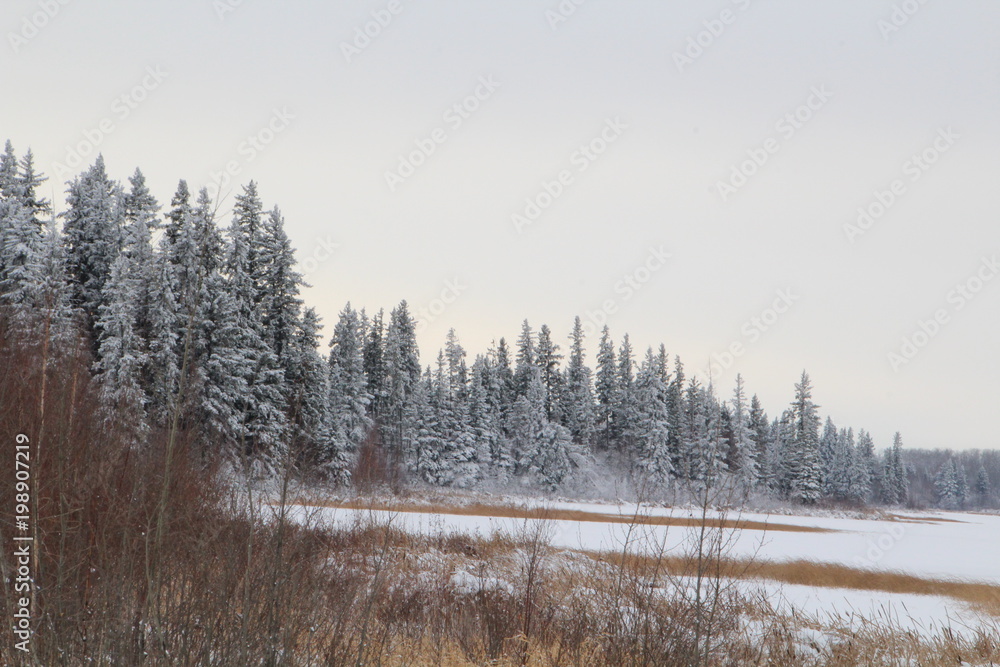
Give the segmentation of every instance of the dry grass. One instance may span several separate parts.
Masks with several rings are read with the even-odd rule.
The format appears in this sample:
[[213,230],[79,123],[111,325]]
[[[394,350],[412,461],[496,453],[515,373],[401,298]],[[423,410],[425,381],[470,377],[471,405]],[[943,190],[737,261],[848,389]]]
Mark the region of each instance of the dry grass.
[[886,520],[903,523],[922,524],[951,523],[968,523],[957,519],[934,516],[904,516],[892,513],[885,515]]
[[412,504],[371,500],[339,501],[300,498],[293,501],[304,506],[397,513],[418,513],[499,518],[551,520],[650,526],[683,527],[698,527],[704,524],[713,529],[736,530],[750,530],[767,532],[826,533],[842,532],[834,529],[739,519],[707,519],[637,514],[629,515],[591,512],[580,510],[533,508],[477,503],[462,505],[446,505],[431,503]]
[[[725,578],[749,580],[758,579],[788,584],[824,588],[834,588],[946,597],[970,604],[974,609],[1000,618],[1000,586],[978,582],[955,581],[926,578],[897,572],[860,569],[841,565],[802,560],[779,562],[726,559],[719,565],[719,573]],[[637,554],[629,554],[624,558],[621,553],[611,552],[596,554],[580,551],[576,553],[589,555],[598,561],[626,567],[632,570],[649,569],[652,560],[665,572],[675,576],[689,576],[691,567],[690,560],[684,557],[658,556],[651,558]]]

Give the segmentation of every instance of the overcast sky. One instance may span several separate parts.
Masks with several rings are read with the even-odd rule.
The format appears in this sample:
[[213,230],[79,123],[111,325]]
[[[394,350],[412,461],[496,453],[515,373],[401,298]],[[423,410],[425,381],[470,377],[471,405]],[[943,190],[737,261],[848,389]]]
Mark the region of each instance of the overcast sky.
[[[280,204],[311,288],[305,294],[330,329],[345,301],[372,311],[407,299],[422,321],[419,340],[425,365],[454,326],[469,353],[484,351],[495,337],[516,338],[522,319],[550,326],[564,345],[575,314],[592,330],[607,322],[617,340],[627,331],[638,349],[663,342],[728,397],[739,371],[773,417],[787,405],[803,367],[812,374],[817,402],[839,425],[870,429],[882,448],[898,428],[909,447],[998,448],[995,414],[1000,396],[1000,279],[993,280],[1000,254],[1000,4],[993,0],[817,0],[633,1],[483,0],[346,2],[239,0],[125,1],[5,0],[0,11],[0,136],[35,152],[40,168],[63,181],[103,152],[113,177],[124,180],[139,165],[164,206],[181,178],[223,193],[226,212],[241,184],[257,179],[266,206]],[[55,200],[64,207],[64,184],[53,182]]]

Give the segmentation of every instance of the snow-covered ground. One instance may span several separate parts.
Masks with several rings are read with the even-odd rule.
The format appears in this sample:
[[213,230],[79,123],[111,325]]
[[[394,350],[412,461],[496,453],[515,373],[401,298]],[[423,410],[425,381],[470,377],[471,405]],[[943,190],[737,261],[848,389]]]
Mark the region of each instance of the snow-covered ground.
[[[746,530],[735,534],[730,553],[733,557],[748,557],[775,562],[801,560],[844,565],[856,568],[893,571],[929,578],[1000,583],[1000,516],[950,513],[898,513],[898,521],[856,519],[833,516],[796,516],[730,512],[727,518],[828,529],[832,532],[801,532]],[[880,619],[891,618],[908,627],[976,626],[979,617],[962,602],[950,598],[766,583],[761,583],[772,598],[808,614],[832,614]],[[691,528],[642,525],[634,527],[617,522],[550,520],[549,537],[553,546],[591,551],[620,551],[627,540],[632,551],[667,549],[667,553],[680,553]],[[486,536],[501,531],[519,535],[532,520],[430,513],[308,508],[315,520],[334,523],[351,521],[360,513],[412,532],[427,534],[458,532]],[[636,514],[636,506],[565,502],[551,502],[543,505],[554,510],[573,510],[627,518]],[[638,514],[649,516],[694,517],[699,513],[693,510],[641,507]]]

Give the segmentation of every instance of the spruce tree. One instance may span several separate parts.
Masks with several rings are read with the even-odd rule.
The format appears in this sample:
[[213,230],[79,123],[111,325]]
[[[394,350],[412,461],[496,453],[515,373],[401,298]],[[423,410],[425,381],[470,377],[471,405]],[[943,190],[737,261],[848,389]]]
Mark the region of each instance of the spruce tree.
[[[629,337],[626,333],[620,346],[617,360],[618,364],[616,379],[617,389],[614,398],[612,415],[613,437],[617,442],[618,449],[625,451],[629,449],[635,444],[629,441],[633,430],[635,413],[632,405],[635,400],[633,384],[635,380],[634,373],[634,355]],[[650,367],[650,371],[659,374],[655,363]]]
[[598,349],[595,383],[595,393],[597,403],[595,413],[595,426],[599,444],[605,449],[611,447],[611,442],[615,439],[613,417],[617,404],[619,391],[617,362],[613,343],[611,339],[609,328],[605,326],[602,331]]
[[346,484],[350,478],[350,459],[346,450],[332,450],[330,434],[331,425],[329,407],[329,366],[318,352],[321,324],[320,319],[313,308],[306,308],[290,344],[291,369],[293,373],[285,378],[291,398],[291,421],[296,460],[307,466],[316,465],[328,475],[334,484]]
[[86,330],[96,345],[99,340],[97,321],[101,315],[101,308],[109,303],[105,293],[105,286],[111,275],[112,266],[119,253],[122,241],[124,207],[123,203],[124,195],[120,185],[108,177],[103,157],[99,155],[93,166],[70,183],[67,201],[68,209],[64,214],[63,236],[66,250],[67,268],[72,286],[73,304],[82,311]]
[[585,363],[584,336],[581,319],[577,316],[570,336],[571,344],[566,373],[565,389],[563,393],[561,410],[564,424],[569,430],[575,442],[588,446],[593,441],[595,411],[592,387],[592,373]]
[[149,429],[146,411],[149,398],[144,385],[144,372],[148,363],[144,344],[137,327],[140,284],[130,276],[132,267],[127,256],[123,253],[114,261],[103,299],[107,302],[100,306],[98,325],[100,334],[98,362],[96,366],[106,418],[110,426],[122,434],[131,445],[141,444]]
[[514,372],[514,387],[516,396],[526,396],[532,373],[532,369],[536,368],[536,358],[535,335],[526,318],[522,324],[522,329],[517,342],[517,351]]
[[822,481],[819,452],[819,426],[818,407],[812,400],[812,385],[808,375],[804,370],[800,382],[796,384],[796,395],[792,407],[792,413],[794,434],[788,454],[790,497],[808,504],[814,503],[820,498]]
[[957,476],[957,470],[954,458],[949,458],[939,471],[935,479],[935,485],[939,506],[945,509],[957,509],[959,506],[959,494]]
[[758,396],[755,393],[750,402],[749,423],[749,432],[754,448],[754,457],[757,464],[757,478],[756,483],[762,483],[765,470],[766,455],[768,448],[770,432],[770,424],[767,414],[764,412]]
[[746,488],[752,487],[756,482],[758,475],[758,467],[757,454],[752,428],[750,410],[747,404],[746,393],[742,375],[738,373],[731,403],[732,408],[731,415],[732,437],[734,446],[734,450],[731,457],[732,469]]
[[560,361],[562,356],[559,352],[559,347],[552,339],[551,332],[548,326],[543,324],[538,335],[535,362],[540,372],[541,380],[546,392],[546,415],[549,420],[560,419],[556,411],[562,389],[562,375],[559,370]]
[[402,464],[406,456],[405,450],[410,438],[408,431],[411,420],[407,417],[412,414],[409,404],[411,396],[421,375],[418,349],[415,336],[416,324],[404,299],[390,314],[390,323],[386,334],[385,351],[386,385],[384,410],[381,416],[383,423],[383,442],[388,445],[391,461],[395,471]]
[[989,504],[991,493],[991,483],[988,471],[980,459],[976,480],[976,492],[979,498],[980,507],[985,507]]
[[275,466],[285,454],[287,428],[284,372],[277,356],[268,342],[268,333],[264,325],[264,293],[261,288],[262,282],[260,204],[252,181],[237,198],[229,233],[229,250],[226,268],[228,275],[226,288],[231,299],[231,319],[226,323],[235,329],[230,344],[244,360],[230,367],[240,378],[239,386],[245,384],[247,391],[237,397],[238,427],[235,434],[246,462],[263,471]]
[[371,399],[367,389],[368,385],[364,370],[364,348],[363,331],[359,313],[348,303],[341,312],[330,342],[328,386],[329,390],[328,407],[331,426],[330,436],[335,439],[329,443],[329,450],[339,454],[356,452],[367,436],[372,425],[368,410]]
[[190,193],[187,182],[182,179],[178,184],[176,191],[171,200],[170,209],[166,216],[166,223],[164,233],[164,238],[168,246],[175,246],[178,242],[182,233],[182,229],[188,224],[191,211]]
[[854,465],[852,469],[851,480],[851,496],[862,502],[868,502],[872,497],[876,472],[876,462],[874,444],[870,435],[866,431],[860,430],[855,454],[852,460]]
[[277,357],[282,368],[286,374],[290,373],[290,358],[289,349],[291,341],[299,327],[302,301],[299,297],[301,287],[305,285],[301,274],[296,271],[294,252],[284,229],[284,219],[278,207],[274,207],[264,220],[260,235],[259,259],[260,269],[260,302],[267,342]]
[[835,474],[835,460],[837,447],[838,431],[832,419],[827,417],[819,443],[819,452],[822,480],[822,494],[829,497],[834,495],[833,486],[833,478]]
[[386,372],[384,354],[384,339],[385,335],[384,312],[381,308],[368,323],[365,333],[365,341],[363,355],[364,369],[367,385],[367,392],[371,399],[370,410],[373,419],[377,419],[381,413],[386,394]]
[[633,401],[632,417],[629,421],[628,439],[632,444],[632,449],[628,452],[635,468],[642,476],[658,485],[662,485],[668,481],[673,471],[668,444],[670,427],[667,403],[667,389],[658,370],[656,358],[650,348],[635,378],[634,387],[630,391]]
[[158,426],[168,426],[175,411],[181,407],[176,403],[179,393],[184,351],[183,332],[186,326],[185,314],[181,311],[174,292],[176,269],[163,253],[158,253],[153,260],[153,280],[149,288],[148,347],[146,375],[149,395],[151,421]]

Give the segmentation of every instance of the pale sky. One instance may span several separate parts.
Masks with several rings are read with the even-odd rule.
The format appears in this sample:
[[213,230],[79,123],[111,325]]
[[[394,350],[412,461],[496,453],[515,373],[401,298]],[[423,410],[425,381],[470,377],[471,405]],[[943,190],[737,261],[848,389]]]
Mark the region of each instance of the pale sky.
[[[102,151],[113,176],[124,181],[138,165],[164,206],[182,177],[195,188],[223,183],[224,211],[241,184],[257,179],[266,206],[280,205],[310,284],[304,298],[325,318],[328,334],[343,304],[388,310],[405,297],[425,322],[419,334],[423,363],[431,363],[451,326],[472,356],[501,336],[515,340],[522,319],[551,326],[564,348],[575,314],[595,328],[606,319],[616,340],[628,331],[639,352],[660,342],[706,376],[712,359],[717,390],[727,398],[739,371],[773,417],[787,405],[803,367],[814,378],[816,400],[838,425],[869,429],[883,448],[898,429],[910,447],[1000,447],[994,424],[1000,390],[1000,278],[1000,224],[1000,4],[993,0],[762,0],[674,1],[546,0],[386,0],[355,2],[236,0],[5,0],[0,8],[0,136],[35,152],[38,166],[51,176],[78,172]],[[63,184],[55,183],[57,205],[64,206]],[[874,214],[859,226],[859,208]]]

